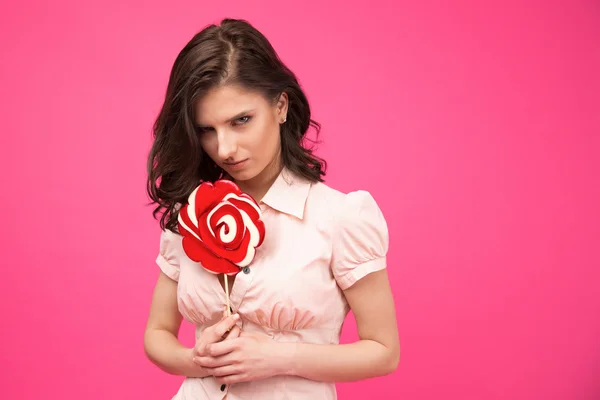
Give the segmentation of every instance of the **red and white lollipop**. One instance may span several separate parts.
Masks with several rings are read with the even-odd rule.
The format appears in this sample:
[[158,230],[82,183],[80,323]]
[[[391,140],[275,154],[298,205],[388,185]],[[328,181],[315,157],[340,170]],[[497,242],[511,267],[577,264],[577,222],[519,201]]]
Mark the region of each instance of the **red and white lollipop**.
[[261,211],[257,203],[250,195],[243,193],[234,182],[227,180],[218,180],[213,184],[209,182],[203,182],[191,193],[186,204],[181,207],[178,218],[179,231],[183,237],[182,245],[185,252],[190,259],[201,264],[203,268],[212,273],[217,274],[223,273],[225,278],[225,286],[227,297],[227,309],[229,313],[229,298],[227,276],[239,273],[240,269],[249,265],[254,258],[257,248],[262,244],[265,234],[264,222],[260,219]]

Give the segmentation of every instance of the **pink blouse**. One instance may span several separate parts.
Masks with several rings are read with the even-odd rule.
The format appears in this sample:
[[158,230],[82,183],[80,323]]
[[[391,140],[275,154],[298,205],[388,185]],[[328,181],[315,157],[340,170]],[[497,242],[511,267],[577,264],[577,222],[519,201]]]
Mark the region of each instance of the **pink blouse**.
[[[251,265],[237,275],[230,296],[231,308],[241,316],[240,325],[243,331],[262,333],[277,341],[294,341],[318,344],[338,344],[342,325],[349,309],[342,291],[369,273],[385,268],[389,240],[386,221],[373,197],[367,191],[357,191],[345,194],[333,189],[322,183],[311,183],[284,169],[260,203],[266,234],[263,244],[259,247]],[[187,257],[182,248],[182,237],[167,230],[161,233],[159,254],[156,261],[163,272],[178,283],[178,306],[183,318],[196,325],[196,338],[207,327],[219,321],[226,306],[226,296],[217,276],[205,270]],[[295,376],[276,376],[267,379],[221,386],[213,377],[185,379],[174,399],[245,399],[269,400],[292,399],[328,400],[337,398],[334,383],[318,382]]]

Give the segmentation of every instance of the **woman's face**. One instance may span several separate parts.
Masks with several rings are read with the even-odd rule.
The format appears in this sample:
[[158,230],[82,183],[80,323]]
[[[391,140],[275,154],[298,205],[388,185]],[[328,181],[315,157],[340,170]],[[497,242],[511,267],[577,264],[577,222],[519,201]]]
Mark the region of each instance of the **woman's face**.
[[265,171],[279,171],[281,146],[280,137],[280,125],[286,117],[288,101],[286,93],[282,94],[276,103],[271,102],[257,92],[249,91],[238,86],[227,85],[211,89],[197,104],[195,121],[202,147],[211,159],[236,181],[248,181],[260,175]]

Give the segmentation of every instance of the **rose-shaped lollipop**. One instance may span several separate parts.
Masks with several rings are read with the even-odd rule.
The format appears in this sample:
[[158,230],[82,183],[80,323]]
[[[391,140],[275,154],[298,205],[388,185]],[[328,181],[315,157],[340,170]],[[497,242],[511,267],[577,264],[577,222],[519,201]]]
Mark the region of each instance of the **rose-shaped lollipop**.
[[255,249],[261,245],[265,237],[265,225],[260,218],[260,208],[256,202],[250,195],[243,193],[236,184],[222,178],[213,184],[209,182],[204,182],[191,193],[186,204],[179,211],[178,223],[179,231],[183,237],[183,249],[190,259],[201,264],[204,269],[215,274],[224,274],[225,284],[225,290],[227,297],[227,313],[230,314],[229,301],[229,286],[227,280],[227,275],[234,275],[251,263],[256,253]]
[[193,191],[188,198],[188,203],[181,207],[178,218],[179,231],[183,237],[182,245],[185,252],[190,259],[199,263],[209,272],[217,274],[223,273],[225,278],[225,286],[228,304],[229,298],[227,276],[237,274],[241,268],[245,267],[251,263],[255,255],[255,248],[262,244],[265,234],[264,222],[260,219],[261,211],[255,200],[247,194],[242,192],[234,182],[227,180],[217,180],[214,185],[209,182],[204,182]]
[[255,200],[247,194],[242,192],[236,184],[227,180],[217,180],[214,185],[209,182],[204,182],[191,193],[186,204],[180,209],[178,220],[180,232],[183,236],[183,247],[188,257],[194,261],[201,263],[204,268],[215,274],[223,273],[229,275],[235,275],[242,268],[250,264],[255,254],[255,248],[260,246],[264,240],[265,230],[264,223],[260,219],[261,211]]

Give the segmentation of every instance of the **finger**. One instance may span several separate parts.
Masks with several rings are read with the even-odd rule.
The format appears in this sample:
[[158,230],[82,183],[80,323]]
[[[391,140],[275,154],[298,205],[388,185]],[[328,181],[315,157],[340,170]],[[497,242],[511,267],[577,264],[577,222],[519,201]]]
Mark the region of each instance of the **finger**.
[[231,353],[223,356],[215,357],[209,355],[196,357],[194,358],[194,362],[198,365],[204,368],[216,368],[233,365],[237,365],[238,363],[235,355]]
[[248,374],[242,373],[240,374],[236,374],[218,377],[215,378],[218,383],[221,384],[231,385],[232,384],[251,381],[247,375]]
[[239,337],[239,332],[240,328],[236,325],[234,325],[234,327],[223,335],[222,340],[227,340],[228,338],[232,338]]
[[213,343],[222,340],[222,339],[226,332],[233,328],[239,319],[239,314],[235,314],[222,320],[213,326],[211,330],[211,335],[207,338],[209,343]]
[[223,339],[223,340],[227,340],[234,339],[240,336],[241,332],[241,329],[238,327],[240,326],[235,325],[225,336]]
[[208,371],[209,370],[227,365],[227,363],[223,363],[221,359],[209,356],[199,356],[194,358],[194,363]]
[[238,337],[231,339],[216,343],[212,343],[205,348],[207,354],[213,357],[218,357],[223,355],[228,354],[237,349],[238,349],[243,339]]
[[211,368],[211,375],[215,377],[224,377],[226,376],[239,374],[243,371],[241,371],[241,367],[238,365],[226,365],[221,367]]
[[206,346],[210,343],[206,343],[206,341],[201,339],[201,340],[197,342],[193,350],[193,353],[194,357],[198,357],[203,355],[206,354]]

